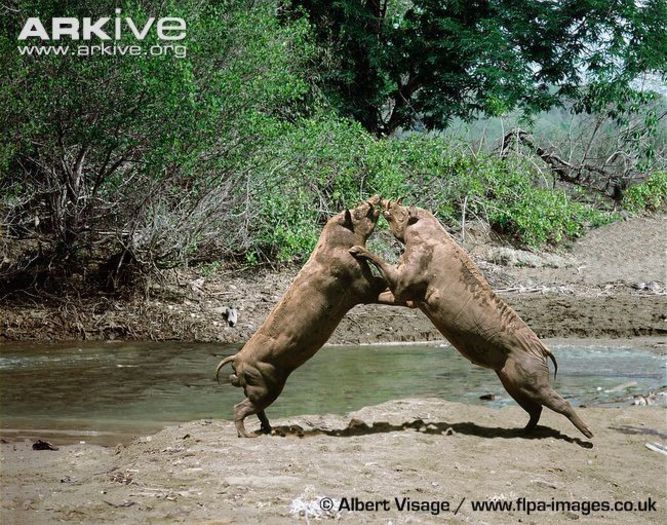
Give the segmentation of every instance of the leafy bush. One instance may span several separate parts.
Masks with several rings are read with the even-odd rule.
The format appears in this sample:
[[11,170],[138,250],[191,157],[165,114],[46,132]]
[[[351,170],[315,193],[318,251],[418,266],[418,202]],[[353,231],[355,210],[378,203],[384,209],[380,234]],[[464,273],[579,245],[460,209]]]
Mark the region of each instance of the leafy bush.
[[645,210],[657,211],[663,208],[667,205],[667,172],[657,172],[643,182],[632,187],[627,190],[624,196],[623,204],[626,209],[633,212],[639,212]]
[[252,262],[260,259],[286,261],[306,258],[316,242],[321,228],[327,217],[375,193],[391,198],[407,196],[407,201],[430,210],[447,225],[455,229],[459,228],[464,208],[467,216],[489,222],[493,228],[521,244],[535,248],[580,236],[589,227],[599,226],[615,219],[615,214],[598,209],[592,204],[576,201],[577,193],[569,194],[563,190],[546,188],[530,165],[520,159],[501,159],[491,154],[472,154],[465,144],[453,145],[438,136],[415,134],[403,138],[375,139],[358,125],[323,113],[317,118],[299,121],[282,129],[281,133],[256,152],[254,172],[248,178],[260,182],[255,193],[257,212],[247,236],[247,256]]
[[488,222],[496,230],[515,239],[518,243],[536,248],[580,236],[587,227],[594,227],[614,220],[615,215],[598,209],[592,205],[578,202],[562,189],[546,189],[532,167],[521,159],[501,159],[491,154],[472,154],[466,144],[452,145],[438,137],[414,135],[404,140],[385,141],[378,147],[383,149],[375,176],[378,191],[389,189],[388,195],[408,194],[417,205],[430,209],[444,222],[455,229],[459,227],[464,209],[467,216]]
[[[3,212],[0,228],[18,241],[40,238],[39,254],[25,253],[24,260],[49,272],[91,274],[91,267],[119,270],[128,259],[150,269],[180,266],[195,258],[229,255],[238,244],[238,223],[250,223],[251,215],[229,213],[248,201],[239,189],[246,187],[248,170],[241,164],[263,141],[272,141],[283,123],[307,114],[312,88],[305,70],[313,55],[306,20],[280,24],[270,2],[240,2],[225,0],[213,3],[145,0],[123,6],[123,14],[142,21],[159,12],[187,19],[187,57],[99,56],[83,58],[55,55],[34,57],[16,51],[16,36],[27,13],[38,12],[44,21],[51,16],[102,15],[113,13],[114,2],[89,3],[77,0],[63,4],[46,0],[34,0],[20,10],[11,10],[0,23],[0,52],[8,81],[0,83],[0,206]],[[19,260],[11,263],[8,274],[23,265]],[[152,33],[144,44],[155,44]]]
[[260,139],[256,152],[242,161],[238,168],[248,170],[248,181],[251,187],[250,196],[255,213],[244,234],[243,247],[249,261],[276,259],[281,262],[307,257],[316,243],[322,226],[329,216],[344,208],[353,206],[365,193],[360,168],[363,163],[363,145],[371,140],[369,135],[357,124],[323,113],[315,118],[301,119],[292,124],[280,126],[280,130],[266,125],[263,130],[270,130],[271,138]]
[[[533,166],[518,158],[501,159],[491,153],[474,153],[467,144],[454,142],[441,135],[418,133],[379,139],[358,122],[341,117],[318,83],[320,53],[307,18],[286,19],[275,16],[277,4],[270,0],[256,2],[223,0],[212,3],[145,0],[124,6],[124,13],[140,21],[158,11],[188,19],[187,57],[90,57],[84,61],[57,55],[30,57],[16,53],[16,35],[22,23],[22,13],[12,12],[0,22],[0,49],[7,81],[0,84],[0,244],[0,274],[7,283],[25,269],[31,287],[38,272],[56,286],[78,274],[83,280],[94,274],[117,273],[127,264],[144,271],[199,263],[211,273],[221,259],[245,260],[251,263],[303,260],[309,255],[327,218],[377,192],[389,198],[408,196],[408,201],[433,211],[449,228],[459,228],[462,215],[489,222],[495,229],[525,245],[538,247],[580,235],[586,228],[613,220],[616,216],[580,199],[578,194],[547,187]],[[42,17],[86,14],[103,16],[113,9],[114,2],[87,3],[80,0],[65,3],[31,0],[22,12],[39,12]],[[657,209],[666,202],[667,174],[660,173],[629,191],[625,201],[628,209]],[[23,254],[8,257],[10,242],[26,243]]]

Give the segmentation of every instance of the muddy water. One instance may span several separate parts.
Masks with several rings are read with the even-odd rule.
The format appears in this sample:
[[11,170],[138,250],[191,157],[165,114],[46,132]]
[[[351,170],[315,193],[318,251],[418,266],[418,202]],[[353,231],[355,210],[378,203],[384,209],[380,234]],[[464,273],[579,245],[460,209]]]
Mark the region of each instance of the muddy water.
[[[242,399],[242,392],[228,384],[217,385],[213,379],[214,368],[221,358],[234,352],[234,348],[217,345],[166,343],[106,343],[59,345],[0,345],[0,431],[5,439],[47,438],[59,443],[82,441],[113,444],[154,432],[169,423],[205,418],[230,418],[233,404]],[[311,413],[344,413],[388,400],[409,397],[440,397],[448,400],[501,406],[511,402],[493,372],[473,366],[449,346],[433,344],[425,345],[326,347],[290,377],[282,395],[267,411],[270,418]],[[644,393],[665,384],[665,357],[643,349],[634,348],[631,342],[609,348],[597,345],[551,344],[559,363],[556,388],[575,404],[628,403],[617,400],[635,391]],[[495,401],[480,401],[480,395],[496,394]],[[637,385],[628,389],[614,389],[625,382]]]

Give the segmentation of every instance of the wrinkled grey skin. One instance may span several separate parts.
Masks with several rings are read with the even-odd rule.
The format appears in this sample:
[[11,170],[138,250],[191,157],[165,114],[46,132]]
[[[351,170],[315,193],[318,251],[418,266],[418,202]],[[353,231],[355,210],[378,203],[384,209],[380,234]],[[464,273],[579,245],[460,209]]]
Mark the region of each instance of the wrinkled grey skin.
[[391,266],[362,246],[355,246],[350,252],[360,260],[366,260],[375,265],[385,278],[397,302],[414,301],[446,338],[468,359],[475,364],[495,370],[506,390],[530,416],[526,429],[531,431],[537,424],[544,406],[564,415],[588,438],[592,437],[592,432],[570,405],[549,385],[548,357],[556,363],[551,353],[520,317],[503,301],[497,297],[473,261],[445,230],[433,215],[424,209],[402,206],[400,201],[383,201],[385,216],[395,237],[406,245],[397,267]]
[[222,367],[231,362],[234,372],[230,377],[233,386],[243,387],[246,399],[235,406],[234,419],[239,437],[256,437],[245,430],[244,420],[248,415],[256,414],[260,420],[262,433],[270,433],[271,429],[265,410],[280,394],[290,373],[314,355],[329,338],[345,314],[356,305],[361,303],[396,304],[382,277],[373,276],[367,263],[356,259],[348,252],[353,245],[363,245],[374,229],[380,214],[380,197],[375,196],[351,210],[347,210],[329,219],[322,232],[314,251],[285,294],[262,325],[237,354],[222,360],[216,369],[216,379]]

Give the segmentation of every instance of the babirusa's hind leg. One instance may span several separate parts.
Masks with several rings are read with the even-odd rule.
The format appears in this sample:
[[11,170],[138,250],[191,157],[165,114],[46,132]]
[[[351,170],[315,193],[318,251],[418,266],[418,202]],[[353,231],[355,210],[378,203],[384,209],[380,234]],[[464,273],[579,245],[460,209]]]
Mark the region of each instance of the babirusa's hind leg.
[[257,413],[257,415],[261,423],[261,432],[265,434],[269,434],[272,432],[272,428],[264,410],[262,410]]
[[537,425],[541,416],[542,410],[542,406],[538,403],[530,403],[530,406],[521,405],[529,414],[530,417],[528,422],[525,427],[525,431],[530,431],[534,429]]
[[[248,365],[243,369],[242,382],[246,399],[242,402],[235,406],[235,423],[240,437],[257,437],[257,434],[249,434],[245,429],[243,419],[249,415],[256,413],[261,423],[261,433],[270,434],[272,429],[268,419],[264,411],[277,397],[280,393],[284,384],[284,379],[280,376],[274,373],[267,376],[266,366],[263,371],[255,366]],[[272,381],[267,383],[267,377],[271,377]],[[239,376],[241,380],[241,374]]]
[[[549,383],[549,374],[546,359],[529,358],[524,356],[519,359],[509,358],[502,370],[497,373],[510,393],[531,415],[527,428],[533,428],[539,419],[540,413],[534,406],[542,405],[564,415],[589,439],[593,436],[592,432],[576,413],[568,401],[562,398],[559,393],[554,390]],[[518,392],[518,396],[513,395],[509,388],[512,388]],[[528,399],[525,407],[520,400],[521,398]]]
[[234,421],[237,431],[238,437],[252,438],[257,436],[254,434],[250,434],[245,430],[244,421],[247,416],[257,413],[258,411],[250,400],[246,399],[235,406],[234,417]]
[[566,416],[587,438],[592,438],[593,434],[590,429],[586,424],[576,413],[574,409],[569,402],[562,398],[562,396],[552,388],[549,386],[542,389],[539,393],[539,397],[537,398],[542,404],[548,408]]
[[542,411],[542,405],[539,403],[532,400],[527,396],[521,392],[520,388],[514,383],[508,375],[501,370],[496,372],[506,390],[510,395],[529,415],[529,420],[525,428],[526,431],[533,430],[538,424]]

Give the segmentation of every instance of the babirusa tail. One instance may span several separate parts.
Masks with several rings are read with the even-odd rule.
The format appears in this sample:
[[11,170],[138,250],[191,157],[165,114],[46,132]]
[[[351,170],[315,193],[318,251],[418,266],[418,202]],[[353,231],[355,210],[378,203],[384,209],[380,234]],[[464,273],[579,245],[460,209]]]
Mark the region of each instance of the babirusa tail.
[[226,365],[234,360],[236,356],[236,354],[223,359],[218,365],[217,365],[215,378],[218,383],[219,383],[219,373],[222,368]]
[[558,366],[554,355],[549,350],[545,348],[546,351],[548,356],[551,360],[553,363],[555,368],[554,373],[554,381],[555,381],[558,368]]

